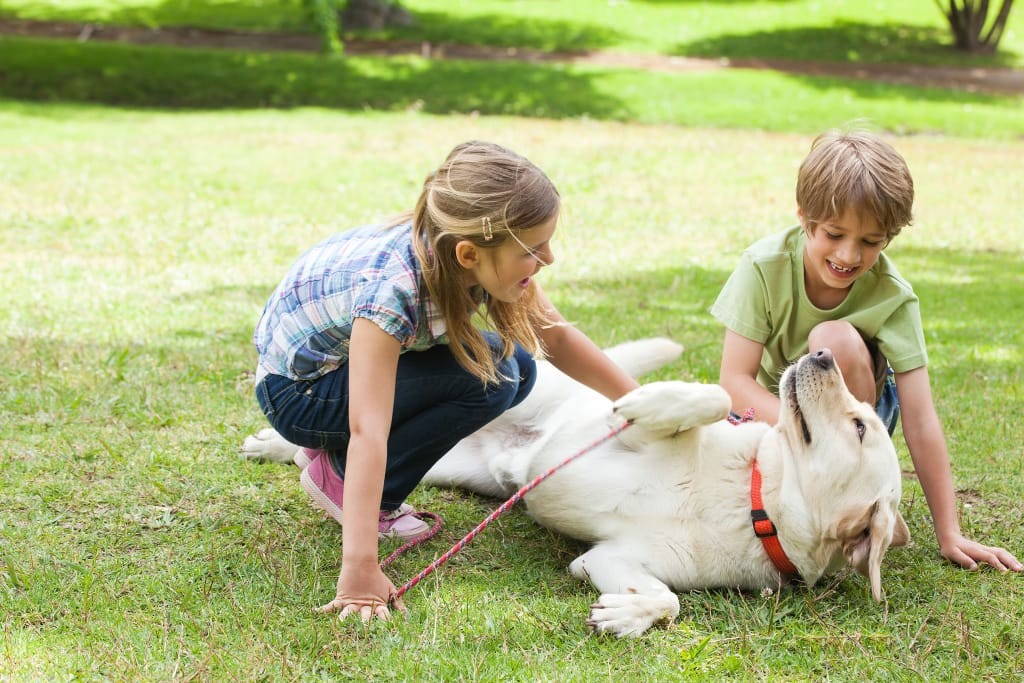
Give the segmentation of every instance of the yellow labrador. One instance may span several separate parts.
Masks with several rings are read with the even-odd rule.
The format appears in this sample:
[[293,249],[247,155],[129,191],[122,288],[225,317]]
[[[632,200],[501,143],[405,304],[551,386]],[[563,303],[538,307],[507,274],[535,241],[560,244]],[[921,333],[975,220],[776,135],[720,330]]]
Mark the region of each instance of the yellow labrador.
[[[753,421],[735,425],[727,421],[730,399],[719,385],[669,381],[646,384],[613,403],[541,362],[537,385],[526,401],[461,442],[428,472],[425,484],[460,487],[503,498],[626,420],[633,422],[629,428],[550,477],[524,498],[530,515],[546,527],[594,545],[570,564],[571,574],[591,582],[601,593],[586,622],[596,631],[636,637],[656,623],[674,619],[680,610],[677,591],[717,587],[753,589],[776,587],[797,576],[810,584],[848,564],[869,579],[874,599],[881,600],[881,561],[888,547],[906,544],[910,534],[899,512],[901,472],[892,442],[872,407],[851,397],[828,350],[804,357],[786,372],[781,382],[782,408],[776,427]],[[666,339],[649,339],[613,347],[607,354],[636,377],[677,359],[682,347]],[[243,457],[290,462],[297,449],[266,429],[243,445]]]

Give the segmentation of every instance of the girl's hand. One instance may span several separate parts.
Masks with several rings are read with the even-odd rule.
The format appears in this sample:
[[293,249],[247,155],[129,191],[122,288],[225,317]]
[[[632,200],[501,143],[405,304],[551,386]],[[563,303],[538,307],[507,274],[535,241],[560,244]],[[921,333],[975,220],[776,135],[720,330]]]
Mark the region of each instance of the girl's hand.
[[[389,604],[398,590],[377,564],[364,568],[357,567],[347,568],[343,565],[337,584],[336,599],[316,609],[322,613],[340,612],[339,619],[344,619],[353,614],[358,613],[363,622],[367,623],[376,617],[386,622],[390,617]],[[394,607],[404,613],[407,609],[400,598],[394,601]]]
[[1009,570],[1020,572],[1024,567],[1013,554],[1003,548],[986,546],[957,534],[945,540],[940,540],[940,551],[943,557],[957,564],[965,569],[974,570],[978,568],[978,563],[983,562],[1002,572]]

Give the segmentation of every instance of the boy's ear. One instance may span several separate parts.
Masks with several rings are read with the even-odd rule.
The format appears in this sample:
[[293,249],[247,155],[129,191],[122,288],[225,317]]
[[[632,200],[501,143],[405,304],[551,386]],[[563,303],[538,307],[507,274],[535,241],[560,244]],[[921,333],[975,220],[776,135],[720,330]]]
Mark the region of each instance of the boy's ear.
[[478,247],[469,240],[461,240],[455,246],[455,255],[457,260],[462,267],[468,270],[472,269],[478,265],[480,258],[480,251]]

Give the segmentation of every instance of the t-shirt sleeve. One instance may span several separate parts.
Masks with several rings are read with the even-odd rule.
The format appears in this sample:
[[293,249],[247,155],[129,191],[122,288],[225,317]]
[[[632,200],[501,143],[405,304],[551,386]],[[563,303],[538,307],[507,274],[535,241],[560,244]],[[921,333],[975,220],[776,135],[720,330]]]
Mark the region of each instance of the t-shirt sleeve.
[[900,373],[926,366],[928,361],[919,304],[915,297],[906,301],[896,309],[879,330],[877,336],[880,349],[895,372]]
[[416,326],[416,309],[414,293],[389,280],[368,280],[360,285],[353,301],[352,317],[368,319],[405,346],[414,339]]
[[730,330],[746,338],[764,344],[771,334],[771,328],[767,305],[768,301],[765,279],[748,254],[744,253],[739,264],[727,280],[710,310],[711,314]]

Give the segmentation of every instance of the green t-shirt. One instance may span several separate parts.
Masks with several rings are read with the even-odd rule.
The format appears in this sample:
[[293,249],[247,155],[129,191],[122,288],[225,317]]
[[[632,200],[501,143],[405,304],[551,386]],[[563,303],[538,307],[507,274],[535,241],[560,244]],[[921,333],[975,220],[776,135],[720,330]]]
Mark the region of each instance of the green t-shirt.
[[808,351],[808,335],[818,323],[834,320],[846,320],[868,338],[875,340],[895,372],[904,372],[927,365],[927,355],[917,295],[884,253],[870,270],[857,278],[845,300],[830,311],[818,308],[809,301],[805,289],[803,259],[805,236],[801,227],[797,226],[783,232],[761,239],[745,251],[738,266],[728,279],[711,309],[711,314],[731,331],[765,345],[757,382],[776,393],[782,371]]

